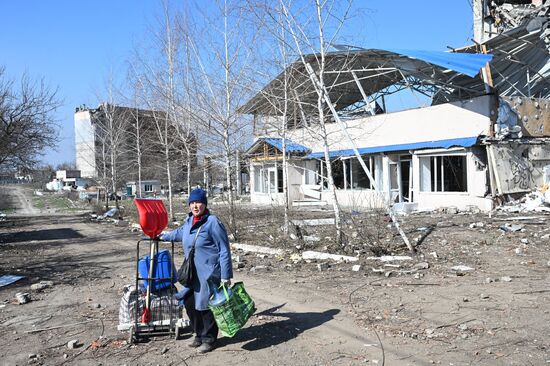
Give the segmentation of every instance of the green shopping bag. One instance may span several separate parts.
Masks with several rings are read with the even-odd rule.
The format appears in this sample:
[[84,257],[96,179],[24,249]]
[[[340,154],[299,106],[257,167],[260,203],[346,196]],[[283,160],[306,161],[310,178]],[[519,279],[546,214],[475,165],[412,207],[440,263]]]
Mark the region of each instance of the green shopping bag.
[[236,282],[228,291],[224,285],[220,286],[226,299],[226,301],[218,305],[208,304],[209,308],[212,312],[221,334],[227,337],[233,337],[246,323],[256,310],[254,302],[246,291],[242,282]]

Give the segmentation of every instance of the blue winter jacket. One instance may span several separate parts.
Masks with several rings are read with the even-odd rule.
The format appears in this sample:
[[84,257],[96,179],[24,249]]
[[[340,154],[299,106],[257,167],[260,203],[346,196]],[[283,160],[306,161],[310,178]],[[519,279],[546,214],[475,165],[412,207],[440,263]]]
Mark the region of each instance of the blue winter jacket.
[[182,243],[185,256],[187,258],[198,228],[202,226],[195,243],[195,248],[194,261],[198,278],[192,286],[192,289],[184,288],[179,294],[181,297],[190,290],[194,291],[195,303],[195,309],[203,311],[208,309],[208,301],[211,294],[207,281],[211,282],[218,287],[221,279],[230,279],[233,277],[231,257],[229,242],[226,230],[222,222],[215,215],[211,215],[207,209],[202,216],[200,221],[193,225],[193,215],[190,213],[183,224],[176,229],[161,236],[161,239],[165,241],[181,241]]

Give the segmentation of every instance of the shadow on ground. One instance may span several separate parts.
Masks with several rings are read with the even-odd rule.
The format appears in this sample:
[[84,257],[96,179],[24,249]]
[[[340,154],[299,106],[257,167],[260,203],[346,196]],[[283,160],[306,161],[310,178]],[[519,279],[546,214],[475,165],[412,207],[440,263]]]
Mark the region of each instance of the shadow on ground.
[[294,312],[282,313],[276,311],[282,308],[286,304],[282,304],[255,314],[255,316],[265,316],[285,318],[286,319],[276,320],[268,323],[246,327],[241,330],[232,338],[224,338],[220,339],[220,346],[222,347],[229,344],[245,342],[242,348],[249,351],[258,350],[284,343],[295,338],[302,333],[307,330],[315,328],[333,319],[335,315],[339,313],[340,309],[330,309],[323,312],[308,312],[302,313]]
[[74,239],[79,239],[85,237],[73,229],[67,228],[60,228],[58,229],[50,229],[27,231],[22,231],[14,233],[10,233],[0,234],[0,243],[15,243],[29,241],[47,241],[51,240]]

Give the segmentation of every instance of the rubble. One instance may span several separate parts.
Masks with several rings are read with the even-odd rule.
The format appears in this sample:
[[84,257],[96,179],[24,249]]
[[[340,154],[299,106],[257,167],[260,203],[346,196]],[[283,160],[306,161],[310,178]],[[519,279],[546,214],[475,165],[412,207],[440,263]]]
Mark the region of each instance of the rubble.
[[499,226],[499,229],[505,232],[516,232],[520,231],[524,229],[525,225],[515,224],[506,223]]
[[535,212],[550,212],[549,202],[547,202],[545,194],[539,191],[534,191],[525,195],[519,199],[514,201],[508,202],[501,206],[497,207],[497,210],[512,213]]
[[412,260],[412,257],[408,256],[388,256],[372,257],[373,256],[369,257],[366,259],[373,260],[378,260],[383,262],[396,261],[405,261]]
[[67,348],[72,350],[73,349],[77,348],[82,346],[83,345],[79,343],[78,339],[73,339],[67,343]]
[[319,260],[325,260],[329,259],[335,261],[340,261],[353,262],[358,261],[358,257],[353,257],[341,255],[325,253],[321,252],[309,251],[304,251],[302,254],[302,258],[305,260],[310,260],[314,259]]
[[281,256],[284,255],[285,251],[281,249],[276,249],[263,246],[250,245],[250,244],[231,243],[231,248],[234,250],[241,250],[247,252],[259,253],[275,255]]
[[30,287],[30,289],[36,291],[40,291],[49,287],[53,286],[53,281],[41,281],[38,283],[32,284]]
[[474,271],[475,269],[471,267],[463,265],[459,265],[451,267],[451,270],[458,273],[465,273]]
[[334,218],[327,218],[325,219],[312,219],[296,220],[292,220],[292,223],[297,226],[311,226],[330,225],[334,225],[335,223]]
[[30,295],[28,293],[24,293],[18,292],[20,293],[16,293],[15,296],[16,299],[20,305],[28,303],[31,299]]

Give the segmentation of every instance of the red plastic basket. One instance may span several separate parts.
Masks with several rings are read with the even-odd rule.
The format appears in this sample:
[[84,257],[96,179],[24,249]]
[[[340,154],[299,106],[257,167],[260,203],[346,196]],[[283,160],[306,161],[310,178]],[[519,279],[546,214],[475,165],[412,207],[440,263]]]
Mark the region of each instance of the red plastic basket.
[[134,201],[138,211],[140,221],[140,225],[144,234],[148,236],[152,239],[156,238],[166,227],[168,223],[168,215],[162,200],[158,199],[135,199]]

